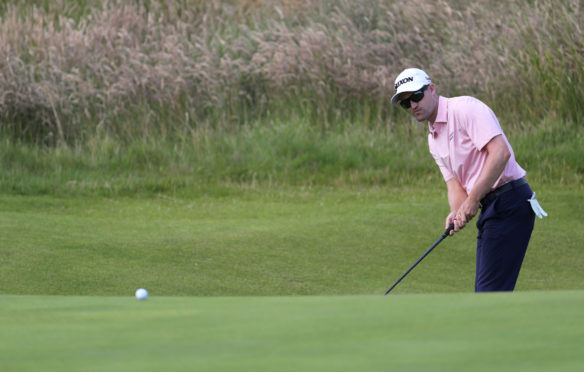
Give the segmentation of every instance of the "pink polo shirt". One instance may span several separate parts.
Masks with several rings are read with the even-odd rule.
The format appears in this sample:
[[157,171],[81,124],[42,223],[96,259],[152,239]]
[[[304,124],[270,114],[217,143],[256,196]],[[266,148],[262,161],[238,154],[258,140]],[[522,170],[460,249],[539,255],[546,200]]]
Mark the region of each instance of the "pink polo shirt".
[[428,123],[430,132],[428,138],[430,152],[438,165],[445,181],[456,178],[468,194],[474,186],[485,164],[487,152],[482,150],[491,139],[498,135],[502,135],[511,153],[511,156],[501,175],[492,187],[493,189],[511,181],[524,177],[526,173],[517,163],[512,149],[503,132],[495,115],[489,107],[478,99],[466,96],[450,98],[440,96],[436,120]]

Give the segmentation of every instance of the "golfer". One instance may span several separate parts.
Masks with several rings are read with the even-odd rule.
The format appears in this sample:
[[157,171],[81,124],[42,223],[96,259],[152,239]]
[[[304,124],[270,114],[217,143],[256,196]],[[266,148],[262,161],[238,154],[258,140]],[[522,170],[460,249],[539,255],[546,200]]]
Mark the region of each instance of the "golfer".
[[392,104],[398,103],[420,122],[427,121],[429,130],[428,140],[430,152],[437,164],[446,183],[450,211],[445,221],[445,229],[453,223],[454,229],[451,235],[463,229],[481,209],[476,225],[478,229],[475,286],[475,292],[498,291],[510,291],[514,289],[533,229],[536,214],[541,218],[546,214],[536,200],[535,196],[525,178],[526,172],[517,162],[512,149],[504,134],[494,113],[487,105],[475,98],[467,96],[448,98],[438,95],[436,87],[424,71],[414,68],[408,68],[398,75],[395,81],[395,93],[391,99]]

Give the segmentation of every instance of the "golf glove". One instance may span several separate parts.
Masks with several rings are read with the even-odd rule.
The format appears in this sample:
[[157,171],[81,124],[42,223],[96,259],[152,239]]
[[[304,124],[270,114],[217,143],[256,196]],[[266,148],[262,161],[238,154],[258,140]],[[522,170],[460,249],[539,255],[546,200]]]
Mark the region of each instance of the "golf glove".
[[528,200],[535,214],[541,219],[545,216],[547,217],[548,215],[543,209],[539,203],[536,198],[536,194],[534,191],[532,197]]

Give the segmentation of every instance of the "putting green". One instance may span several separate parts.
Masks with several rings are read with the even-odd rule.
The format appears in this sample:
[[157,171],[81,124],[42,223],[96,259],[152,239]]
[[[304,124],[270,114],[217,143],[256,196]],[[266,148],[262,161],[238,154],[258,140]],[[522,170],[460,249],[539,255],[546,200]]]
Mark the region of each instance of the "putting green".
[[522,292],[495,294],[454,294],[432,295],[258,297],[157,297],[154,292],[147,301],[138,301],[131,297],[0,296],[0,363],[3,371],[249,371],[511,371],[577,371],[584,365],[584,291]]

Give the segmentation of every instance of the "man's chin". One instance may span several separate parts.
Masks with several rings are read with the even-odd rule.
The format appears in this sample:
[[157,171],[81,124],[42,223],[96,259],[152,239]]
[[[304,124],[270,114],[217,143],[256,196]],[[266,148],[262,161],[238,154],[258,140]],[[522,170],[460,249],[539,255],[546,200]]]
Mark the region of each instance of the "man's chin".
[[418,114],[415,114],[414,116],[418,122],[422,122],[427,120],[427,117],[422,113]]

